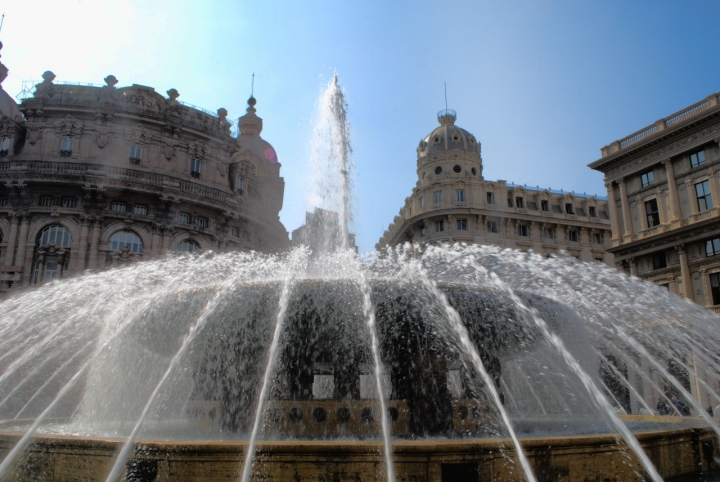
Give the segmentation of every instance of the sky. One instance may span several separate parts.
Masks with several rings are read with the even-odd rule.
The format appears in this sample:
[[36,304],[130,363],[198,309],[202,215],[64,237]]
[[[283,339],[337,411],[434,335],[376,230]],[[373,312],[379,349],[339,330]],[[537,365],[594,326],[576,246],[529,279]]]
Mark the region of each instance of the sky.
[[281,220],[289,233],[304,223],[311,175],[311,142],[319,94],[337,69],[347,97],[353,139],[354,185],[354,230],[361,254],[372,250],[416,183],[416,146],[437,124],[437,112],[445,107],[443,86],[446,81],[448,107],[457,111],[457,124],[481,140],[484,178],[606,195],[601,175],[586,166],[599,158],[599,148],[719,91],[720,1],[514,1],[424,1],[326,0],[250,1],[16,0],[0,2],[0,13],[6,14],[0,35],[3,44],[2,61],[11,71],[3,86],[12,95],[21,92],[23,79],[40,81],[43,71],[52,70],[60,81],[102,84],[104,76],[114,74],[122,85],[140,84],[154,87],[159,93],[176,87],[183,101],[214,111],[224,106],[234,119],[244,114],[254,72],[258,114],[265,120],[262,136],[276,148],[286,186]]

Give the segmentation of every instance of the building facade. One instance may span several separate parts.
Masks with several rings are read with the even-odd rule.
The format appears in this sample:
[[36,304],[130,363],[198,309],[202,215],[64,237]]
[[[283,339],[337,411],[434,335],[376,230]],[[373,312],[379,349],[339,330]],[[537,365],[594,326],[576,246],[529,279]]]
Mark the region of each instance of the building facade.
[[504,180],[490,181],[484,179],[480,142],[469,132],[455,125],[456,113],[447,109],[437,114],[440,125],[421,141],[417,149],[417,185],[377,245],[377,249],[407,242],[418,243],[445,243],[464,242],[470,244],[492,245],[550,255],[556,254],[563,250],[583,261],[613,263],[613,256],[608,251],[610,244],[610,225],[607,203],[602,197],[509,184]]
[[239,135],[233,137],[225,108],[213,113],[178,102],[179,92],[170,88],[165,98],[150,87],[139,85],[117,88],[115,76],[106,77],[104,87],[55,83],[53,72],[46,72],[32,95],[18,105],[22,116],[14,115],[4,96],[0,101],[0,231],[0,294],[17,285],[27,286],[90,269],[100,269],[174,252],[195,252],[207,250],[246,250],[275,251],[289,245],[288,234],[278,218],[283,202],[284,183],[274,148],[260,137],[263,120],[256,115],[255,99],[250,97],[246,114],[239,119]]
[[632,274],[666,287],[673,292],[720,313],[720,211],[718,207],[718,178],[720,174],[720,102],[717,93],[601,149],[601,158],[588,166],[604,173],[609,200],[612,223],[612,251],[619,266]]
[[[337,212],[315,207],[313,212],[306,212],[306,220],[305,224],[292,231],[292,244],[297,246],[302,245],[308,246],[314,252],[329,252],[343,247],[343,230],[340,223],[339,215]],[[347,248],[353,250],[358,254],[358,248],[356,245],[356,236],[352,233],[348,233]]]

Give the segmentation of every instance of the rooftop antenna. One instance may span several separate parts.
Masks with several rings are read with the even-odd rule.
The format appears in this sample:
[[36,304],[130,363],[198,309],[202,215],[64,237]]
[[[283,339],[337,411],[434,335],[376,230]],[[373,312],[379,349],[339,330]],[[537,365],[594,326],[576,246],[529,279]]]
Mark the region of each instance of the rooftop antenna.
[[447,89],[446,82],[444,82],[445,90],[445,102],[446,112],[447,110]]
[[251,97],[254,97],[254,71],[252,75],[251,92]]
[[2,26],[4,19],[5,14],[3,13],[1,18],[0,19],[0,32],[2,28]]

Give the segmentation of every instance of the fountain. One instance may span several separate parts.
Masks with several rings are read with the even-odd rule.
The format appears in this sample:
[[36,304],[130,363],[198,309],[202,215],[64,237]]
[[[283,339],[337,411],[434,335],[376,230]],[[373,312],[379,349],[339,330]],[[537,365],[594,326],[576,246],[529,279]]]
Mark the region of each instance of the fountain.
[[[282,254],[224,253],[169,257],[61,281],[18,294],[0,305],[0,480],[129,480],[328,480],[509,481],[660,480],[714,469],[720,428],[708,409],[720,403],[720,318],[652,284],[638,281],[603,265],[581,263],[571,257],[544,258],[534,254],[481,246],[402,246],[362,259],[348,248],[351,154],[344,96],[336,75],[321,99],[322,133],[331,139],[330,146],[316,151],[316,165],[334,172],[338,181],[314,194],[315,199],[337,201],[341,223],[313,250],[303,246]],[[662,416],[655,413],[658,400],[684,399],[690,416]]]

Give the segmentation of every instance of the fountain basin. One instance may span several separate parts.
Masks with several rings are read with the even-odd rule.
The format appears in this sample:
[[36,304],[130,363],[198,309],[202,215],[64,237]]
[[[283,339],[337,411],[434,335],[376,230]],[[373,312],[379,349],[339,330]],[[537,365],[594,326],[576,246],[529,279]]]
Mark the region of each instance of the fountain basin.
[[[253,479],[271,481],[355,481],[384,480],[382,442],[375,440],[285,440],[260,442],[257,454],[262,463],[255,465]],[[492,482],[523,480],[520,467],[508,461],[500,449],[514,459],[511,440],[495,438],[399,440],[392,442],[397,480],[436,482],[472,480]],[[613,433],[554,437],[522,437],[522,444],[539,481],[583,482],[589,480],[643,481],[641,467]],[[241,473],[247,441],[142,440],[137,443],[135,454],[126,464],[131,473],[121,480],[146,481],[199,481],[236,480]],[[69,436],[39,435],[4,481],[104,481],[124,439]],[[703,472],[714,467],[713,457],[718,453],[717,439],[709,428],[703,428],[700,419],[628,416],[625,421],[645,423],[654,427],[634,432],[643,448],[664,478]],[[0,457],[4,457],[20,437],[20,432],[0,431]]]

